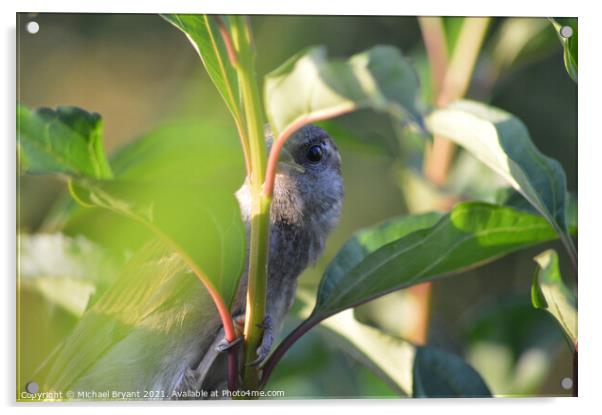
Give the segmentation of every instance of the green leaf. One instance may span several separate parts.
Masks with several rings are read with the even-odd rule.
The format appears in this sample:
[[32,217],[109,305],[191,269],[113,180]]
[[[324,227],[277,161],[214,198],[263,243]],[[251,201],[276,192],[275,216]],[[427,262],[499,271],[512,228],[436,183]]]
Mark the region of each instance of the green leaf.
[[[242,120],[240,108],[238,101],[238,83],[235,71],[229,60],[227,50],[213,16],[205,15],[183,14],[163,14],[163,18],[185,33],[199,55],[211,79],[237,122],[242,125]],[[224,19],[224,25],[228,23]]]
[[520,249],[556,238],[556,233],[544,218],[510,208],[475,202],[460,204],[432,226],[410,233],[367,254],[360,251],[361,263],[352,259],[358,250],[357,243],[352,241],[344,246],[327,269],[319,287],[316,306],[309,320],[319,321],[342,310],[355,306],[390,292],[413,285],[433,280],[480,265]]
[[559,234],[571,255],[575,256],[574,249],[568,233],[566,214],[566,176],[559,162],[542,154],[534,145],[524,124],[517,118],[502,110],[472,101],[459,100],[440,110],[436,110],[427,117],[427,125],[434,134],[447,138],[462,146],[504,179],[515,189],[543,216],[549,221]]
[[[120,148],[110,158],[116,180],[130,182],[160,182],[187,183],[192,187],[194,182],[211,183],[220,183],[220,187],[226,192],[233,194],[244,180],[244,167],[236,132],[232,125],[211,120],[196,119],[192,121],[182,120],[163,125]],[[65,199],[60,202],[46,218],[43,225],[43,232],[54,232],[59,230],[70,235],[82,234],[115,252],[135,251],[149,239],[149,232],[147,228],[122,216],[101,208],[90,209],[78,205],[67,194]]]
[[[514,189],[510,187],[503,187],[496,190],[493,198],[495,203],[511,207],[515,209],[537,214],[538,214],[537,210],[518,192]],[[577,195],[567,191],[566,215],[567,217],[567,225],[571,234],[576,234],[578,227],[578,202]]]
[[577,345],[577,312],[576,299],[572,292],[563,283],[559,268],[558,254],[553,250],[547,250],[534,258],[539,266],[539,271],[535,274],[532,285],[532,302],[534,307],[544,309],[554,316],[573,346]]
[[333,283],[352,269],[369,255],[381,247],[405,236],[415,231],[432,227],[439,220],[443,217],[443,213],[431,212],[430,213],[418,214],[391,219],[381,224],[358,231],[350,240],[346,242],[328,266],[327,274],[331,279],[324,278],[322,284]]
[[34,112],[22,105],[17,105],[17,128],[19,157],[21,170],[31,173],[62,173],[74,176],[92,177],[99,179],[107,179],[112,177],[111,170],[103,150],[102,131],[102,124],[100,116],[95,113],[89,113],[81,109],[73,107],[60,107],[55,111],[44,107]]
[[[578,23],[577,18],[557,17],[550,19],[553,25],[556,30],[561,43],[564,49],[564,61],[567,72],[576,83],[578,79]],[[563,26],[567,26],[572,28],[573,35],[568,38],[563,37],[560,33]]]
[[417,347],[413,368],[413,397],[427,398],[432,397],[440,398],[461,397],[490,397],[491,393],[481,376],[472,367],[459,357],[431,347]]
[[270,124],[276,136],[286,128],[302,120],[307,120],[327,118],[357,109],[367,108],[388,113],[399,121],[410,121],[421,122],[422,105],[420,101],[419,82],[417,75],[411,66],[396,48],[388,46],[376,46],[347,60],[328,59],[324,47],[312,47],[294,56],[265,78],[265,104]]
[[[77,202],[86,207],[99,207],[121,215],[142,225],[182,255],[210,289],[215,288],[228,305],[232,300],[243,269],[245,236],[239,208],[231,187],[225,186],[212,175],[211,164],[192,170],[189,177],[176,175],[168,169],[162,171],[170,174],[161,175],[145,174],[128,174],[121,172],[118,179],[108,180],[106,176],[87,175],[83,176],[59,163],[37,163],[44,167],[34,171],[50,173],[66,173],[72,176],[69,186],[72,195]],[[42,128],[34,121],[22,123],[24,127],[32,125],[39,126],[27,136],[29,141],[37,141],[40,133],[47,142],[48,148],[71,148],[71,146],[61,146],[68,131],[92,131],[90,119],[99,119],[98,115],[84,118],[85,111],[79,110],[68,111],[66,116],[60,109],[50,126]],[[134,155],[143,153],[146,142],[141,146],[132,145],[129,157],[124,157],[123,164],[129,167],[130,172],[152,172],[154,167],[160,171],[159,166],[145,164],[153,159],[139,159]],[[86,165],[75,157],[77,153],[66,151],[62,153],[68,155],[73,164]],[[182,160],[172,158],[168,164],[170,168]],[[89,133],[99,143],[100,136],[96,128],[96,134]],[[53,129],[59,119],[62,130]],[[147,234],[145,240],[149,239],[151,235]]]

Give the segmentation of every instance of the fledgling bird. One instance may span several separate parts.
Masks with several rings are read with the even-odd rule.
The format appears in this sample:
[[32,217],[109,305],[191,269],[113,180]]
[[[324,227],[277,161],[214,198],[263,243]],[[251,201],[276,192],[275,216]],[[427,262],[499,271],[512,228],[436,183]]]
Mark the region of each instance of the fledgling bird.
[[[206,290],[190,272],[178,254],[168,253],[165,248],[155,244],[143,251],[126,266],[120,278],[99,300],[88,309],[70,336],[47,360],[41,376],[45,377],[42,390],[67,391],[144,391],[152,394],[140,398],[165,399],[199,397],[194,391],[224,388],[226,380],[225,355],[215,350],[223,334],[219,318]],[[302,271],[315,262],[322,251],[327,237],[339,218],[343,197],[340,154],[332,138],[320,128],[311,125],[301,128],[285,145],[278,166],[270,215],[270,238],[266,316],[269,324],[259,351],[260,357],[265,358],[271,346],[271,339],[280,331],[284,317],[293,303],[297,280]],[[250,191],[246,181],[237,193],[243,221],[248,225],[250,221]],[[241,316],[245,309],[247,273],[242,278],[233,306],[233,316]],[[152,272],[153,278],[135,278]],[[272,138],[268,135],[266,145],[270,148]],[[126,307],[119,299],[128,298]]]

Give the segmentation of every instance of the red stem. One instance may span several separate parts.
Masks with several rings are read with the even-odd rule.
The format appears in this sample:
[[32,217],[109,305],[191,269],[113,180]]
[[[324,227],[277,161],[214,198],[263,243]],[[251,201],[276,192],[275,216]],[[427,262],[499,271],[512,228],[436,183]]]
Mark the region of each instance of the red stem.
[[237,66],[237,56],[235,50],[233,46],[232,40],[226,26],[220,16],[215,15],[213,17],[217,25],[225,45],[231,65],[235,67]]
[[357,108],[355,104],[351,104],[344,106],[315,112],[309,115],[299,118],[287,126],[280,134],[272,146],[269,155],[264,186],[264,196],[271,199],[273,195],[278,159],[283,146],[292,135],[294,133],[305,125],[322,120],[332,118],[352,111]]
[[[224,328],[225,337],[228,342],[232,342],[236,339],[236,335],[231,314],[223,299],[217,290],[201,269],[197,267],[194,261],[179,247],[177,243],[173,241],[158,228],[152,224],[146,223],[152,229],[169,245],[180,254],[206,288],[212,299],[216,307]],[[238,371],[237,347],[233,347],[228,352],[228,388],[233,391],[237,389]]]

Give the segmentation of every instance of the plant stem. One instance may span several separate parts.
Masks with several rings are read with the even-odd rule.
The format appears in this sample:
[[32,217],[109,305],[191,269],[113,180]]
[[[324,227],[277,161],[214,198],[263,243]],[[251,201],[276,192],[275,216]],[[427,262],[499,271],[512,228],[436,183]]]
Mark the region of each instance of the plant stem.
[[[447,42],[442,17],[418,17],[419,23],[427,52],[431,74],[431,82],[432,94],[436,106],[443,106],[454,100],[464,96],[467,92],[474,69],[489,24],[490,18],[465,18],[452,57],[448,59]],[[452,163],[455,146],[452,142],[441,137],[435,136],[431,147],[426,150],[424,164],[424,175],[429,181],[437,186],[442,186],[446,183]],[[420,301],[420,311],[418,315],[417,328],[411,336],[413,341],[420,344],[425,344],[428,334],[428,330],[432,285],[428,283],[411,288],[411,292]],[[443,199],[433,208],[448,210],[455,200]]]
[[[262,190],[266,165],[266,149],[264,135],[264,116],[255,74],[255,58],[248,19],[244,16],[230,16],[232,37],[238,60],[236,67],[240,88],[245,117],[247,134],[249,140],[251,168],[250,186],[251,192],[251,219],[248,280],[245,326],[244,330],[245,340],[245,363],[255,360],[257,356],[257,350],[262,338],[263,330],[260,326],[264,319],[267,287],[267,264],[269,253],[269,214],[271,199],[264,196]],[[243,377],[244,387],[248,389],[256,389],[259,383],[259,369],[247,366],[244,370]]]
[[447,68],[448,62],[448,53],[445,33],[442,18],[440,17],[418,17],[418,20],[427,53],[429,63],[432,93],[433,97],[438,97],[441,89]]
[[[448,104],[452,101],[465,95],[469,87],[476,62],[491,18],[465,18],[457,42],[455,49],[447,67],[445,67],[447,60],[440,55],[448,52],[440,44],[445,44],[445,39],[441,40],[440,33],[437,37],[437,41],[427,41],[426,39],[435,37],[432,30],[425,38],[425,45],[427,50],[432,49],[428,53],[430,65],[432,69],[432,77],[437,81],[433,86],[433,94],[436,106],[440,107]],[[451,141],[438,137],[434,137],[433,145],[426,155],[425,162],[425,176],[438,186],[444,185],[447,180],[448,173],[451,166],[455,146]],[[432,22],[428,27],[422,23],[423,32],[435,26]],[[441,73],[445,73],[442,80],[437,78]],[[437,91],[434,86],[441,87]]]
[[476,62],[490,22],[490,17],[470,17],[465,18],[457,41],[457,45],[450,60],[437,101],[437,106],[443,106],[454,100],[464,96],[468,90]]

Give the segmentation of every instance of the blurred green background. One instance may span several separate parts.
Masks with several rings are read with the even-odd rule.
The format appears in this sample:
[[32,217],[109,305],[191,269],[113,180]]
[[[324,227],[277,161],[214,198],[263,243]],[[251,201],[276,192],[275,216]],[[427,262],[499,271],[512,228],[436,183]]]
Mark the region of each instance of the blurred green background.
[[[18,28],[18,101],[30,107],[72,105],[103,115],[106,151],[110,152],[161,127],[166,140],[179,132],[206,140],[221,140],[239,152],[233,122],[195,53],[183,34],[156,15],[62,14],[21,14]],[[496,395],[571,395],[561,387],[561,378],[571,377],[571,353],[558,327],[544,311],[531,308],[530,285],[535,266],[532,257],[546,248],[540,246],[459,276],[434,283],[428,343],[462,356],[478,370]],[[562,49],[551,24],[542,18],[525,20],[523,24],[543,27],[517,60],[496,76],[498,37],[507,19],[493,18],[467,97],[484,100],[512,113],[525,122],[537,147],[545,154],[560,161],[567,174],[569,191],[577,193],[577,85],[568,77],[563,64]],[[401,173],[414,162],[409,150],[405,155],[386,147],[397,140],[388,119],[370,114],[360,113],[328,125],[342,153],[346,192],[342,218],[317,265],[302,276],[300,284],[313,290],[325,267],[341,245],[357,229],[409,211]],[[378,44],[395,45],[415,63],[428,98],[428,70],[425,51],[415,17],[255,16],[251,18],[257,45],[257,66],[259,79],[302,48],[318,44],[327,45],[330,55],[344,57]],[[396,396],[393,390],[369,371],[332,346],[317,329],[296,344],[273,375],[269,388],[287,390],[287,397],[375,397]],[[23,292],[21,369],[24,376],[29,375],[75,323],[74,317],[32,293]],[[49,219],[49,213],[65,199],[65,184],[53,178],[28,176],[19,179],[19,231],[30,233],[55,230],[57,224]],[[401,336],[414,324],[412,303],[399,291],[356,310],[359,320]],[[470,159],[466,169],[451,175],[452,185],[460,189],[466,181],[474,188],[489,190],[495,183]],[[90,239],[102,242],[111,226],[106,216],[99,216],[95,227],[67,226],[66,233],[85,232]],[[230,166],[223,180],[243,182],[242,153],[223,161]],[[25,32],[25,22],[34,19],[41,25],[36,35]],[[452,33],[459,18],[450,18],[445,22]],[[561,265],[568,266],[568,261],[561,256]],[[550,245],[562,253],[559,243]]]

